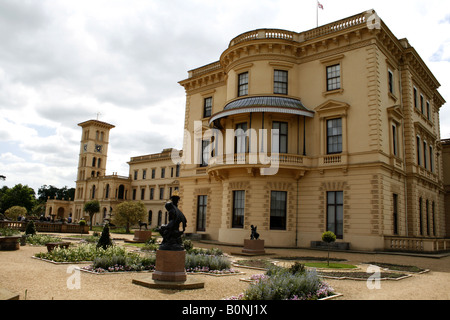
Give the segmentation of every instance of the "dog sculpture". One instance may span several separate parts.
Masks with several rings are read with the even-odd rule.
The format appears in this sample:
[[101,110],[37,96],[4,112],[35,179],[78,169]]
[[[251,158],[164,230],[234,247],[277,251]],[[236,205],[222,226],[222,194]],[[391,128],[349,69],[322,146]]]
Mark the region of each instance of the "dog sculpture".
[[139,230],[141,230],[141,227],[144,226],[147,231],[147,223],[144,223],[139,220],[138,222],[139,224]]

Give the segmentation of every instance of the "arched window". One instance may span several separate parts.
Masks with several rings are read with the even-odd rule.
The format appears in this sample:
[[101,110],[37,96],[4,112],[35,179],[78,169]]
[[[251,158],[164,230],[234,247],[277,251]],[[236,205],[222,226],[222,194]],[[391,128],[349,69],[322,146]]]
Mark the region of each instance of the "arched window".
[[108,199],[109,197],[109,195],[110,187],[108,183],[106,186],[105,194],[105,198]]
[[96,188],[95,184],[92,188],[92,199],[96,198],[95,197]]
[[148,217],[148,225],[151,226],[152,222],[152,210],[149,210]]
[[95,167],[96,165],[96,157],[93,157],[92,163],[92,167]]
[[124,185],[121,185],[119,186],[118,199],[124,199],[125,188]]
[[162,212],[160,209],[158,212],[158,221],[157,225],[160,226],[161,226],[162,220]]

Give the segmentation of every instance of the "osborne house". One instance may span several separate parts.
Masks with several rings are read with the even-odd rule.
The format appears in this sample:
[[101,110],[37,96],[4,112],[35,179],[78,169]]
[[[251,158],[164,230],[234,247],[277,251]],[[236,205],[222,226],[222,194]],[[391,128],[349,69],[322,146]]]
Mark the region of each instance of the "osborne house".
[[47,212],[79,220],[84,216],[83,205],[87,200],[98,199],[102,209],[94,219],[99,224],[113,216],[115,206],[125,200],[141,201],[146,207],[151,228],[168,222],[164,204],[176,189],[181,197],[179,205],[188,222],[186,233],[195,235],[197,239],[239,245],[250,236],[251,225],[255,225],[267,247],[309,248],[317,246],[323,232],[332,230],[337,236],[337,245],[342,249],[360,250],[435,251],[450,250],[450,172],[444,172],[445,163],[450,164],[450,141],[440,139],[439,112],[445,101],[438,91],[440,84],[407,39],[398,39],[375,13],[371,10],[311,30],[302,32],[274,29],[258,29],[235,36],[216,61],[189,71],[187,78],[179,82],[186,94],[183,150],[165,149],[160,153],[130,158],[128,176],[106,175],[106,167],[109,135],[113,125],[95,119],[78,124],[82,128],[75,200],[68,202],[53,200],[47,201]]

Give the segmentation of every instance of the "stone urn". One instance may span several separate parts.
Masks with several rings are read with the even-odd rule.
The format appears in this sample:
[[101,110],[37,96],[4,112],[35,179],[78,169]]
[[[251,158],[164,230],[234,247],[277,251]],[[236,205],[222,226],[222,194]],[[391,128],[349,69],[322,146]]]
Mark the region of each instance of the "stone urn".
[[19,236],[1,236],[0,239],[0,251],[9,251],[18,250],[20,247],[19,241],[21,238],[20,234]]

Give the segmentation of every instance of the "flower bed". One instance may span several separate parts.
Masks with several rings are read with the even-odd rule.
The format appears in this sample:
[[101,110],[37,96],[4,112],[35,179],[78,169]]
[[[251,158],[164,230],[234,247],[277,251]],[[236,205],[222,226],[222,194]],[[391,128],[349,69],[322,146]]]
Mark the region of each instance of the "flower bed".
[[35,257],[45,260],[49,260],[55,262],[66,262],[74,263],[79,262],[94,261],[95,257],[112,256],[122,256],[127,254],[125,248],[118,246],[112,246],[106,249],[97,248],[95,244],[81,244],[73,247],[66,248],[68,249],[58,247],[50,252],[46,252],[36,253]]
[[312,300],[325,299],[335,295],[334,290],[326,283],[321,280],[315,270],[307,270],[298,263],[289,269],[275,266],[270,267],[265,274],[255,275],[249,278],[252,282],[248,289],[242,294],[228,298],[231,300]]

